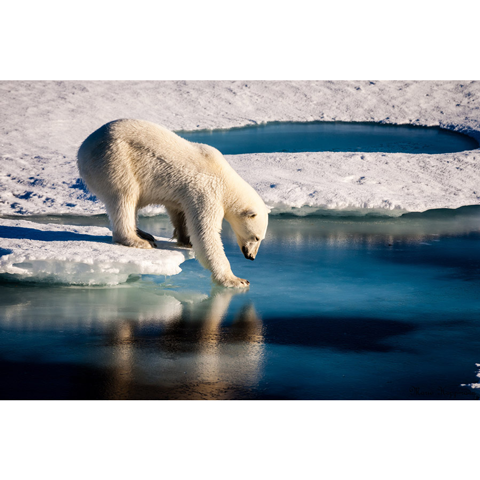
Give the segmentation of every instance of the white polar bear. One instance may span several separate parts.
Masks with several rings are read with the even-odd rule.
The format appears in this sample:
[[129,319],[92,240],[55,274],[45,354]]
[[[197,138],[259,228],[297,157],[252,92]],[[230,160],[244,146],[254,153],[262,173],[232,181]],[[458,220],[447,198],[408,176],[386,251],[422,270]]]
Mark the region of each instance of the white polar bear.
[[236,235],[238,245],[246,258],[254,260],[260,245],[266,234],[269,210],[255,190],[236,173],[220,152],[211,146],[189,142],[163,127],[147,121],[123,119],[108,123],[91,134],[83,143],[78,152],[78,168],[89,189],[104,203],[111,222],[114,242],[131,247],[146,248],[155,248],[154,237],[136,228],[136,216],[138,209],[151,204],[161,204],[165,206],[175,230],[174,235],[179,245],[193,246],[197,258],[204,267],[211,270],[213,280],[226,287],[247,287],[249,282],[234,275],[224,251],[220,235],[223,217],[229,222]]

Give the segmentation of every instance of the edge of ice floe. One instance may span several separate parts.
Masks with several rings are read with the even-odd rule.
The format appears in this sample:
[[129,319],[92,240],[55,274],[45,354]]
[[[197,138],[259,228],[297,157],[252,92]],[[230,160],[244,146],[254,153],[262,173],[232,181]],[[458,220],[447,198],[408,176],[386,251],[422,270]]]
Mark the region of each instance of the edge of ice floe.
[[174,242],[164,238],[156,237],[158,249],[147,250],[131,248],[111,243],[111,232],[108,228],[50,224],[40,224],[24,220],[12,220],[0,219],[0,275],[9,280],[76,285],[114,285],[125,282],[131,277],[145,274],[171,276],[181,272],[180,264],[193,256],[193,250],[176,247]]

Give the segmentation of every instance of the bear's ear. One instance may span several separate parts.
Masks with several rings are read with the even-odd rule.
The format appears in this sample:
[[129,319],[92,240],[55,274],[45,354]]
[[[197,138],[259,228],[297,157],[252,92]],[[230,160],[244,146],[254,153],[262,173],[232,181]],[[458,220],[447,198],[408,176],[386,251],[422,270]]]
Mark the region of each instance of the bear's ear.
[[252,210],[247,210],[242,213],[242,214],[244,217],[253,218],[258,214]]

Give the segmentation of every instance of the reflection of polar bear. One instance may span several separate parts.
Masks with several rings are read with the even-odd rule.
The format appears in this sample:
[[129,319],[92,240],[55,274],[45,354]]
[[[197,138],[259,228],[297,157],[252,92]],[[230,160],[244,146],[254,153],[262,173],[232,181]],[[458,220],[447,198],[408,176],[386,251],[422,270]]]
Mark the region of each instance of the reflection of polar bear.
[[175,229],[174,236],[180,245],[192,245],[201,264],[212,271],[212,277],[219,284],[229,287],[246,287],[249,282],[234,275],[224,252],[220,234],[223,217],[229,222],[235,233],[240,247],[246,258],[253,260],[265,235],[268,221],[268,209],[254,189],[243,180],[226,161],[219,151],[207,145],[192,143],[153,123],[137,120],[117,120],[103,126],[88,137],[81,146],[78,153],[78,165],[80,173],[90,190],[104,202],[112,225],[114,242],[133,247],[146,248],[154,247],[152,236],[136,228],[136,214],[138,209],[151,204],[161,204],[165,206]]

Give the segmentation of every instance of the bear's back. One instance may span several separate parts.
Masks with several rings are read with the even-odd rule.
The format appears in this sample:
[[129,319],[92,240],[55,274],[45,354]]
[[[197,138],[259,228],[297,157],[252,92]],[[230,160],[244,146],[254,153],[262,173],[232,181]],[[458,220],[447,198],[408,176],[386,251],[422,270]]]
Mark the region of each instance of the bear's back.
[[145,120],[125,119],[120,119],[108,123],[104,125],[90,135],[83,143],[79,150],[78,158],[80,163],[82,158],[86,158],[90,162],[104,162],[111,158],[117,161],[119,157],[128,156],[129,161],[139,164],[135,166],[146,168],[151,161],[152,167],[160,162],[182,167],[200,173],[219,173],[223,170],[231,168],[218,150],[208,145],[189,142],[163,126]]

